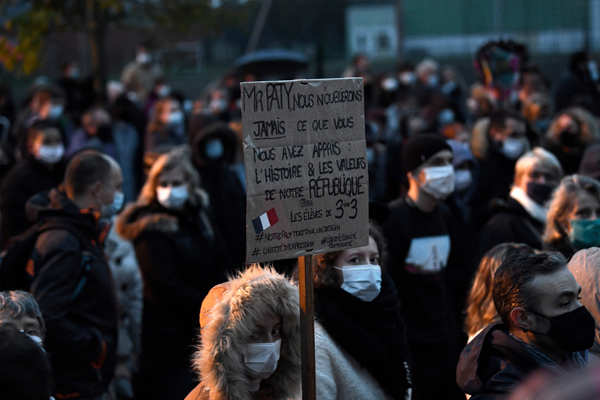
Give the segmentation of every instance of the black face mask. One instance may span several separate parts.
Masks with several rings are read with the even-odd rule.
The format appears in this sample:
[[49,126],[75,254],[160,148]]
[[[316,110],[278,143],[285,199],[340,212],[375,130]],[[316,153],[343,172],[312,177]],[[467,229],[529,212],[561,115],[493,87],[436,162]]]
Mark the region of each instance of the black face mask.
[[549,200],[555,187],[556,186],[544,183],[532,182],[528,182],[526,189],[526,192],[529,198],[530,198],[538,204],[542,206]]
[[568,130],[563,130],[560,134],[559,138],[561,144],[564,146],[574,148],[572,147],[577,147],[581,144],[579,138],[579,133],[573,133]]
[[587,309],[583,305],[575,310],[553,317],[548,317],[533,311],[528,311],[534,314],[546,319],[550,322],[550,330],[544,335],[552,338],[557,345],[563,350],[568,352],[583,351],[591,348],[594,343],[595,331],[595,321]]

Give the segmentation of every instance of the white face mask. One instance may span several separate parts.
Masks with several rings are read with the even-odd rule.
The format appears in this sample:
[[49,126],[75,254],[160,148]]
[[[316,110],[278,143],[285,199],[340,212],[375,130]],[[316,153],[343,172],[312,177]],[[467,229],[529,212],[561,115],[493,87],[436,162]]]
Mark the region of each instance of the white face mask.
[[147,53],[143,52],[140,52],[136,57],[136,61],[141,64],[145,64],[149,62],[150,61],[150,57]]
[[157,187],[157,199],[160,204],[166,208],[175,209],[181,209],[186,202],[189,196],[187,188],[187,184],[178,186]]
[[274,373],[277,368],[278,362],[280,358],[281,342],[281,338],[271,343],[248,343],[245,347],[243,356],[244,362],[252,377],[263,380],[269,378]]
[[180,111],[175,111],[170,114],[168,120],[169,124],[177,124],[182,122],[183,120],[183,113]]
[[164,97],[170,94],[170,90],[169,86],[165,85],[158,87],[157,92],[158,96],[163,97]]
[[468,169],[460,169],[455,171],[455,190],[460,192],[466,189],[471,185],[472,181],[472,172]]
[[209,109],[214,113],[219,113],[224,111],[227,107],[227,102],[223,99],[214,99],[216,100],[212,100],[209,104]]
[[409,71],[407,71],[400,74],[400,81],[405,85],[412,85],[415,81],[416,79],[414,73]]
[[43,342],[42,338],[36,335],[29,334],[24,331],[25,330],[20,330],[20,332],[25,334],[39,346],[45,351],[43,346]]
[[524,142],[520,139],[512,138],[508,138],[503,141],[501,152],[508,158],[511,159],[515,159],[519,157],[524,151]]
[[388,91],[393,91],[397,89],[398,87],[398,82],[395,78],[389,77],[385,79],[381,83],[383,90]]
[[55,105],[51,105],[48,116],[52,119],[55,119],[61,116],[63,111],[63,106],[60,104],[53,104]]
[[101,214],[104,218],[109,218],[118,213],[122,209],[124,202],[124,195],[121,191],[116,191],[114,195],[113,202],[110,204],[102,207]]
[[380,265],[374,265],[366,264],[366,265],[334,267],[341,272],[343,282],[342,280],[341,288],[356,297],[365,302],[369,302],[376,298],[379,294],[381,289],[382,275]]
[[445,166],[424,168],[423,171],[425,175],[425,182],[422,187],[424,191],[439,200],[442,200],[449,196],[454,190],[455,180],[454,173],[454,169],[452,165]]
[[54,164],[61,160],[64,154],[64,145],[60,144],[55,145],[44,145],[40,146],[35,157],[39,160],[49,164]]
[[470,113],[475,114],[478,110],[478,101],[472,98],[468,98],[467,101],[467,107]]

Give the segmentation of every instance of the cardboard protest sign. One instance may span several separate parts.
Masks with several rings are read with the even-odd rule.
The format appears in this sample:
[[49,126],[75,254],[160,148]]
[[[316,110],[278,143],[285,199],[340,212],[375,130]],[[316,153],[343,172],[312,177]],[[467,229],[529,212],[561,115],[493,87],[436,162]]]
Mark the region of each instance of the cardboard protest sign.
[[245,167],[247,180],[246,259],[248,263],[281,259],[363,246],[368,243],[368,175],[364,125],[363,84],[361,78],[302,80],[241,83]]

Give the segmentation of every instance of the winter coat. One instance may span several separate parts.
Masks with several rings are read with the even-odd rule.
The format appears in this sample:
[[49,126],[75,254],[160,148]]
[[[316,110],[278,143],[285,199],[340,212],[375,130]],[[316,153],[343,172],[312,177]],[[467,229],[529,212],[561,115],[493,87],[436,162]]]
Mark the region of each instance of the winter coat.
[[118,390],[128,390],[123,385],[127,385],[131,391],[131,379],[138,366],[138,360],[141,350],[142,309],[143,305],[142,290],[142,280],[135,255],[135,251],[132,244],[118,235],[113,224],[105,243],[105,249],[109,264],[116,286],[119,304],[119,336],[117,352],[118,361],[114,380],[121,380],[117,385]]
[[600,356],[600,249],[595,247],[578,251],[571,259],[568,264],[568,268],[582,289],[581,294],[581,302],[593,316],[596,323],[594,344],[590,350],[595,355]]
[[[540,350],[517,339],[508,333],[504,325],[500,324],[492,324],[485,329],[470,342],[464,349],[461,354],[456,373],[457,383],[464,392],[471,395],[471,400],[477,400],[500,399],[513,391],[518,384],[525,380],[528,375],[538,369],[543,368],[556,373],[564,371],[565,367],[557,364]],[[571,353],[570,367],[582,367],[586,365],[588,360],[588,352]]]
[[2,184],[2,188],[0,194],[0,206],[2,247],[5,247],[9,239],[25,231],[33,223],[26,218],[25,208],[26,203],[32,196],[40,192],[47,191],[55,187],[62,182],[64,173],[64,165],[61,163],[50,167],[30,157],[17,163],[10,171],[5,178]]
[[315,349],[317,380],[317,397],[325,399],[347,399],[350,393],[354,393],[355,398],[366,398],[383,399],[387,398],[410,399],[411,383],[409,364],[409,351],[406,339],[406,329],[401,313],[401,306],[395,286],[388,274],[383,272],[380,293],[370,302],[363,301],[337,286],[316,287],[314,294],[316,324],[315,333]]
[[479,175],[476,189],[470,201],[473,208],[475,222],[483,223],[480,219],[488,212],[488,204],[492,199],[499,198],[504,199],[508,197],[514,176],[514,168],[517,160],[505,157],[491,142],[489,135],[489,118],[483,118],[477,122],[473,128],[471,142],[471,149],[473,154],[479,163]]
[[[432,212],[423,212],[408,199],[404,198],[389,204],[389,214],[382,228],[389,244],[389,255],[388,270],[398,290],[398,295],[402,304],[402,315],[406,324],[408,344],[415,363],[412,372],[415,396],[426,398],[438,398],[442,392],[447,399],[457,399],[460,394],[454,378],[454,369],[463,341],[459,320],[460,310],[464,309],[463,300],[466,296],[472,272],[464,256],[470,254],[463,247],[466,241],[458,232],[458,224],[444,204],[439,204]],[[437,385],[431,386],[432,373],[437,377]]]
[[[185,400],[237,400],[266,399],[278,400],[297,399],[301,398],[300,338],[298,290],[293,283],[270,269],[264,269],[258,266],[252,266],[224,285],[218,285],[210,292],[202,306],[200,315],[201,327],[201,346],[194,357],[194,365],[201,383],[187,396]],[[282,317],[281,344],[280,357],[275,372],[268,378],[262,381],[258,392],[251,393],[251,381],[247,374],[243,359],[243,346],[251,341],[249,336],[254,332],[263,315],[272,312]]]
[[479,237],[479,254],[482,256],[497,244],[509,242],[524,243],[535,249],[542,249],[542,236],[544,224],[532,217],[518,201],[511,197],[507,201],[500,200],[496,201],[492,209],[492,216],[484,226],[481,231]]
[[94,397],[106,392],[114,373],[118,330],[118,307],[113,279],[101,245],[108,229],[101,229],[96,216],[76,207],[61,190],[54,189],[47,194],[43,193],[33,197],[28,203],[28,212],[37,216],[38,221],[58,221],[62,224],[70,226],[69,230],[53,230],[42,233],[37,239],[28,268],[33,280],[30,290],[39,304],[47,329],[45,344],[53,367],[57,398],[81,398]]
[[[224,237],[228,238],[226,246],[231,259],[234,265],[239,266],[245,264],[245,245],[246,241],[245,220],[246,202],[245,189],[238,176],[230,167],[234,159],[238,144],[233,132],[224,130],[207,134],[203,131],[198,132],[192,139],[192,159],[200,175],[203,187],[207,192],[211,200],[211,207],[214,213],[215,221]],[[223,146],[223,154],[221,158],[212,161],[206,155],[206,143],[211,140],[220,140]]]
[[156,352],[168,357],[176,357],[185,363],[191,354],[198,327],[197,314],[203,299],[212,286],[224,281],[226,275],[227,255],[219,235],[212,223],[205,209],[186,208],[180,212],[167,209],[154,202],[149,205],[132,204],[124,210],[117,220],[117,231],[123,238],[132,241],[144,283],[143,340],[144,353]]

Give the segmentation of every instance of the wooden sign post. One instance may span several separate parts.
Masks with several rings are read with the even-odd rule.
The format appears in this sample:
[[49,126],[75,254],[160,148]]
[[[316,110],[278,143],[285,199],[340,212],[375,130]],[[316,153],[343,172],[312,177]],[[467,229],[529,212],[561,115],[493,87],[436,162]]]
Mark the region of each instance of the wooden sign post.
[[315,374],[313,276],[311,255],[363,246],[368,243],[368,176],[364,120],[364,94],[362,78],[327,79],[255,82],[241,82],[241,98],[244,156],[247,188],[246,219],[246,263],[265,262],[287,258],[298,258],[302,349],[303,400],[314,400],[316,395]]
[[313,278],[312,255],[299,257],[298,262],[299,289],[300,299],[300,323],[302,335],[301,349],[302,353],[302,394],[303,400],[316,400],[315,360],[314,347],[314,319]]

